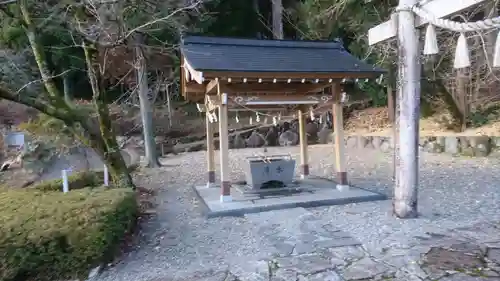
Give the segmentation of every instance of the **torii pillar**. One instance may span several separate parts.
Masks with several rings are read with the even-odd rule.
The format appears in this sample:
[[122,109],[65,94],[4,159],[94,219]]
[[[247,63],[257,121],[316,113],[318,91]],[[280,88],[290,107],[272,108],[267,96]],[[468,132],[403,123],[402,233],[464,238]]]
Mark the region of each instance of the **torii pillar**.
[[390,20],[370,29],[368,33],[368,40],[370,46],[394,37],[398,39],[399,66],[398,81],[398,100],[400,104],[399,137],[398,169],[394,191],[393,207],[394,213],[398,218],[413,218],[418,216],[418,177],[419,173],[418,164],[418,157],[419,119],[420,79],[421,73],[419,64],[418,33],[415,29],[428,23],[424,20],[415,16],[411,10],[413,6],[419,4],[421,9],[432,12],[433,17],[437,19],[447,17],[471,7],[487,2],[487,0],[462,0],[458,1],[446,0],[421,1],[413,0],[399,0],[398,11]]

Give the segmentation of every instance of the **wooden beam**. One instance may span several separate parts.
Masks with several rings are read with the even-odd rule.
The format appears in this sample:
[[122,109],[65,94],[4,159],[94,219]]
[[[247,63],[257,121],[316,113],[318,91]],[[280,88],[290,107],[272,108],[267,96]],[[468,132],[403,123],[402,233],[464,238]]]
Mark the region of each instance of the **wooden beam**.
[[209,119],[208,114],[206,114],[206,122],[207,144],[207,187],[213,187],[215,183],[215,155],[214,138],[215,124],[211,123]]
[[321,95],[313,94],[308,95],[275,95],[241,96],[229,96],[229,99],[232,104],[245,106],[250,105],[262,106],[275,105],[298,105],[302,104],[307,105],[325,104],[333,102],[333,96],[328,94]]
[[[327,98],[323,96],[329,96],[327,102],[329,102],[331,95],[329,94],[309,93],[311,94],[291,94],[284,93],[280,94],[271,94],[273,95],[255,94],[250,95],[242,94],[237,96],[242,97],[258,97],[262,98],[260,103],[253,103],[253,105],[268,106],[272,106],[276,105],[278,106],[300,104],[320,104],[325,102],[320,100],[321,98],[325,99]],[[206,96],[202,94],[195,94],[191,93],[188,100],[194,103],[205,104],[207,100]],[[272,101],[277,101],[276,104],[269,103]],[[297,101],[304,101],[302,103]],[[229,96],[230,98],[235,96]],[[262,101],[266,101],[263,104]],[[248,104],[245,105],[248,106]]]
[[[236,96],[229,96],[231,109],[236,109],[245,107],[266,108],[272,108],[276,107],[280,108],[287,105],[309,104],[310,105],[332,103],[335,97],[334,95],[328,94],[290,94],[282,93],[284,94],[262,95],[242,95],[238,96],[242,106],[238,106],[238,103],[233,102],[232,99]],[[189,101],[201,105],[197,108],[199,112],[205,112],[208,108],[206,104],[208,98],[204,95],[200,94],[195,95],[191,94],[189,97]],[[210,102],[216,106],[218,106],[217,96],[210,96]],[[251,98],[258,97],[259,99],[253,102],[248,103],[246,99]],[[353,101],[348,104],[359,103],[359,101]],[[214,109],[212,106],[209,111]]]
[[203,84],[199,84],[190,82],[187,82],[185,88],[186,88],[186,92],[195,93],[200,93],[205,94],[205,93],[207,86]]
[[[216,87],[219,82],[220,81],[216,78],[217,79],[212,80],[206,85],[205,90],[205,94],[209,94],[213,92],[216,92],[217,88]],[[201,85],[199,86],[204,86],[202,85]]]
[[308,144],[306,130],[306,106],[300,106],[298,112],[297,111],[298,116],[299,126],[299,136],[300,154],[300,158],[301,178],[304,179],[309,176],[308,153]]
[[[219,107],[219,135],[220,173],[221,187],[220,202],[223,203],[232,201],[231,194],[230,170],[229,159],[229,147],[228,124],[228,104],[221,103]],[[221,100],[228,99],[223,97],[222,96],[227,94],[222,92],[221,92],[219,86],[217,88],[217,93]]]
[[343,190],[348,189],[346,162],[344,137],[343,118],[343,109],[342,104],[338,103],[334,103],[332,107],[334,123],[334,144],[335,162],[335,166],[337,174],[336,176],[338,184],[337,188],[342,191]]
[[[332,107],[333,119],[334,139],[335,166],[337,173],[337,188],[341,191],[345,190],[349,188],[347,178],[346,159],[345,150],[343,120],[343,106],[337,98]],[[340,88],[339,85],[332,86],[332,91],[335,96],[340,96],[339,92]]]
[[[437,18],[443,18],[460,12],[470,7],[487,2],[487,0],[434,0],[433,1],[423,0],[422,2],[421,8],[432,13]],[[396,20],[393,16],[391,19],[372,28],[368,32],[368,37],[369,45],[373,45],[380,42],[387,40],[396,36]],[[428,23],[423,18],[416,17],[415,27],[420,27]]]
[[[234,94],[241,93],[264,93],[268,94],[279,93],[305,93],[318,92],[332,84],[330,83],[304,84],[298,83],[281,84],[266,83],[245,83],[241,84],[220,84],[221,91]],[[213,80],[206,84],[187,83],[186,88],[187,92],[207,94],[213,92],[217,83]]]
[[253,105],[249,105],[243,106],[243,107],[233,103],[229,103],[228,111],[233,112],[255,111],[262,112],[284,112],[288,110],[287,108],[282,106],[283,105],[269,105],[265,106]]
[[263,84],[245,84],[225,85],[223,88],[227,89],[227,92],[234,93],[264,93],[268,94],[277,93],[304,93],[317,92],[322,90],[330,85],[329,83],[307,84],[267,84],[261,83]]

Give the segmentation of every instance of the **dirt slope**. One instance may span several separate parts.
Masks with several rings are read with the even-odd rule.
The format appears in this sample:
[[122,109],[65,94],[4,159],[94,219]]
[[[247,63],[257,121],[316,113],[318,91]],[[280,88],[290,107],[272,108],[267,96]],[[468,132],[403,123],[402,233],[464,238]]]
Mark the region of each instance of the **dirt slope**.
[[[369,135],[388,136],[392,135],[392,126],[389,121],[387,108],[368,108],[370,109],[361,110],[353,112],[351,116],[346,123],[346,130],[348,135]],[[431,117],[420,120],[420,135],[425,136],[462,135],[477,135],[500,136],[500,120],[496,122],[477,128],[470,128],[463,132],[458,133],[450,130],[447,130],[440,120],[447,118],[446,113],[441,114],[437,114]]]

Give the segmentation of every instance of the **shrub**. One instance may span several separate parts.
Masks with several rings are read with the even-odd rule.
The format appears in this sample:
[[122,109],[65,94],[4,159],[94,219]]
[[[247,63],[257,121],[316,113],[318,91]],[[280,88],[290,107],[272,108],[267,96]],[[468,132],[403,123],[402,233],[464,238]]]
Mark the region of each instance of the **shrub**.
[[[95,187],[103,185],[104,181],[104,177],[103,172],[89,171],[85,171],[81,172],[78,172],[68,176],[68,182],[70,190],[74,190],[81,189],[87,187]],[[55,179],[53,180],[47,180],[33,186],[36,189],[42,191],[62,191],[62,179]]]
[[[68,182],[70,190],[74,190],[89,187],[96,187],[104,185],[104,171],[81,171],[68,176]],[[62,179],[55,179],[51,180],[44,181],[33,186],[32,188],[43,191],[62,191]],[[133,165],[128,168],[130,173],[134,171],[138,168],[138,165]]]
[[137,214],[137,203],[133,191],[123,188],[111,189],[99,188],[91,189],[87,188],[73,191],[65,194],[60,192],[47,192],[30,189],[17,190],[13,189],[0,192],[0,280],[5,281],[36,280],[62,280],[81,277],[87,274],[90,269],[104,262],[109,262],[117,250],[122,238],[134,225]]

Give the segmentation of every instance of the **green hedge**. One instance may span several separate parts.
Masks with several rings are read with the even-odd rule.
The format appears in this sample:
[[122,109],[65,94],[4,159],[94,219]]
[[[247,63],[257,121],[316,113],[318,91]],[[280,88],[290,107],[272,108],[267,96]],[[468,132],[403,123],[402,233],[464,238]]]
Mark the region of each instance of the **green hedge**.
[[[103,185],[104,181],[104,176],[102,171],[98,172],[92,171],[84,171],[75,173],[68,176],[68,182],[70,190],[74,190],[81,189],[87,187],[95,187]],[[42,191],[62,191],[62,179],[57,179],[53,180],[49,180],[41,182],[33,186],[33,188]]]
[[[89,187],[96,187],[104,185],[104,171],[83,171],[81,172],[77,172],[68,176],[68,182],[70,190],[74,190]],[[51,180],[44,181],[33,186],[33,188],[43,191],[62,191],[62,179],[57,179]],[[129,167],[129,172],[134,172],[139,166],[135,165]]]
[[102,263],[110,261],[118,248],[123,237],[134,226],[138,211],[137,202],[133,191],[123,188],[110,189],[104,188],[86,188],[65,193],[57,192],[45,192],[33,189],[13,190],[0,191],[0,281],[40,280],[65,280],[85,277],[89,270]]

